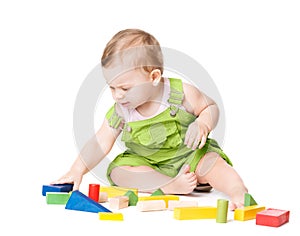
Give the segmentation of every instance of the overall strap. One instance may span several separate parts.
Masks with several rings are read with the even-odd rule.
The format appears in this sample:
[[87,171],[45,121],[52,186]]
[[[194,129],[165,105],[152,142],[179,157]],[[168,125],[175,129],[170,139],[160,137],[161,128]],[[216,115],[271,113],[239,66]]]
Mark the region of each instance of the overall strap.
[[116,129],[119,128],[120,125],[123,120],[123,118],[117,113],[116,108],[116,104],[113,105],[107,114],[106,118],[108,119],[108,122],[110,126],[111,127]]
[[169,77],[170,85],[170,95],[168,101],[170,105],[170,115],[172,116],[176,116],[177,111],[178,112],[180,105],[182,105],[182,104],[184,97],[182,82],[180,79],[170,78]]

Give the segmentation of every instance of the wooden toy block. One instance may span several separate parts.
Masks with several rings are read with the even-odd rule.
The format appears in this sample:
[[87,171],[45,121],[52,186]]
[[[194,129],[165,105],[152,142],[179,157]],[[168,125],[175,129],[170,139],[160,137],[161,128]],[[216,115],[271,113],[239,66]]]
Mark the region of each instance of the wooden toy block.
[[129,203],[129,197],[127,196],[119,196],[111,198],[109,200],[109,205],[111,209],[120,209],[128,207]]
[[168,203],[168,210],[174,210],[174,208],[185,207],[198,207],[198,202],[196,201],[185,201],[173,200],[169,200]]
[[271,208],[269,208],[265,210],[258,213],[257,212],[256,219],[256,225],[261,225],[265,226],[278,227],[290,221],[289,220],[290,211],[284,210],[275,209]]
[[249,206],[258,205],[256,201],[254,199],[249,193],[245,193],[244,198],[244,206]]
[[248,206],[241,208],[239,208],[235,209],[234,214],[234,220],[242,221],[251,220],[256,218],[256,214],[261,211],[265,210],[265,207],[263,206],[254,205],[252,206]]
[[132,191],[130,190],[128,191],[123,195],[129,197],[129,206],[136,206],[136,205],[138,201],[138,196]]
[[99,197],[99,201],[97,202],[102,203],[109,201],[108,200],[108,196],[106,192],[100,192]]
[[117,197],[115,196],[120,196],[124,195],[127,191],[131,190],[132,191],[137,195],[138,195],[138,189],[124,188],[113,186],[101,186],[100,188],[100,192],[106,192],[108,196],[108,198]]
[[179,196],[173,195],[162,195],[158,196],[143,196],[138,198],[138,201],[156,200],[164,200],[166,204],[166,208],[168,208],[168,201],[171,200],[179,200]]
[[174,213],[173,215],[175,219],[180,220],[184,220],[203,219],[216,219],[217,212],[217,208],[216,207],[212,207],[206,206],[208,207],[188,207],[176,208],[174,209]]
[[91,199],[87,196],[82,193],[78,190],[75,191],[73,191],[65,207],[65,209],[72,210],[83,211],[96,213],[101,212],[112,212],[100,204]]
[[163,200],[147,200],[145,201],[138,201],[136,206],[138,210],[143,212],[150,211],[158,211],[165,210],[166,208],[166,202]]
[[225,199],[218,199],[217,204],[217,211],[216,222],[219,223],[227,223],[228,206],[228,203],[229,201]]
[[58,192],[46,192],[46,200],[47,204],[60,204],[65,205],[68,201],[70,197],[70,193]]
[[46,196],[47,191],[48,192],[69,192],[73,190],[73,184],[54,184],[50,185],[43,185],[42,190],[42,195],[45,196]]
[[98,215],[99,215],[99,219],[102,220],[120,221],[123,221],[123,214],[121,213],[104,212],[99,212]]
[[99,202],[100,189],[100,185],[98,184],[89,184],[89,188],[88,197],[89,197],[94,200],[94,201]]
[[156,196],[165,195],[163,191],[160,189],[158,189],[152,193],[151,196]]

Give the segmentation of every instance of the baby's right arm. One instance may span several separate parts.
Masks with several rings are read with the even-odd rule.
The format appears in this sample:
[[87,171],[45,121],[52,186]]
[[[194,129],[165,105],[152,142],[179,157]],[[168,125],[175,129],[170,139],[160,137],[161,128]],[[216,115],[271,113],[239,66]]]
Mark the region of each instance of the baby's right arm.
[[105,118],[101,127],[98,131],[86,144],[82,149],[79,155],[67,173],[57,180],[50,184],[74,183],[73,190],[78,190],[84,174],[85,174],[96,166],[110,151],[114,144],[114,143],[121,131],[120,129],[117,130],[110,127],[107,120]]

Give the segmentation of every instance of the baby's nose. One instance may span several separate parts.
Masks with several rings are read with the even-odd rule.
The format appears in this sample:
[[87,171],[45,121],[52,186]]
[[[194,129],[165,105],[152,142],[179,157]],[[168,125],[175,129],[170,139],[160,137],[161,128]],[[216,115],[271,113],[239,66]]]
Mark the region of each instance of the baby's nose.
[[117,100],[124,98],[124,93],[123,93],[120,91],[116,91],[116,94],[115,95]]

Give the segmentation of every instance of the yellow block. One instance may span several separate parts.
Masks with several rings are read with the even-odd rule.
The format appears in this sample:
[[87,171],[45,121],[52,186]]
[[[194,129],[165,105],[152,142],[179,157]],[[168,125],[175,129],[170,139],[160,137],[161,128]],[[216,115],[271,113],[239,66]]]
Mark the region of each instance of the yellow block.
[[174,218],[178,220],[183,220],[202,219],[216,219],[217,212],[217,208],[216,207],[212,207],[206,206],[208,207],[184,207],[174,208]]
[[266,207],[255,205],[251,206],[247,206],[242,208],[239,208],[235,209],[234,214],[234,220],[243,221],[254,219],[256,218],[256,214],[259,212],[264,210],[265,208]]
[[106,192],[109,199],[110,198],[124,195],[127,191],[131,190],[132,191],[137,195],[138,195],[138,189],[124,188],[113,186],[101,186],[100,188],[100,192]]
[[123,214],[121,213],[104,212],[103,212],[99,212],[98,215],[99,215],[99,219],[102,220],[106,220],[119,221],[123,221]]
[[166,208],[168,208],[168,201],[171,200],[179,200],[179,196],[173,195],[160,195],[156,196],[143,196],[138,198],[139,201],[155,200],[164,200],[166,204]]

